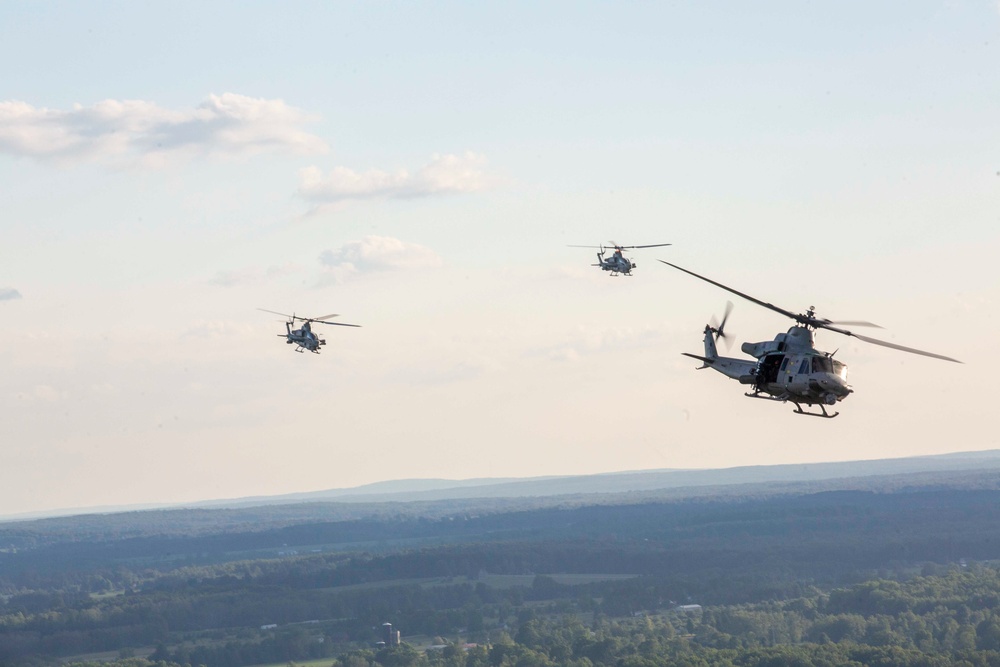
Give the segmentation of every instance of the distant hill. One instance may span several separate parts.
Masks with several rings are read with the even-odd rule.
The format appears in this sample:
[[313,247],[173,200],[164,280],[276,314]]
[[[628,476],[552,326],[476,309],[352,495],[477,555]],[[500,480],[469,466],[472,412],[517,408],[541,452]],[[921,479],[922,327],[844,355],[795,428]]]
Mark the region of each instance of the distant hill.
[[491,499],[510,507],[537,499],[573,498],[578,503],[588,496],[622,496],[618,500],[635,500],[637,496],[668,498],[694,497],[718,492],[759,491],[766,486],[770,492],[807,493],[837,487],[836,480],[844,480],[847,488],[858,488],[862,480],[884,478],[895,488],[904,484],[927,485],[953,484],[956,476],[966,472],[970,478],[1000,471],[1000,449],[937,455],[863,461],[751,466],[716,469],[667,469],[582,475],[523,478],[480,478],[461,480],[433,479],[411,479],[379,482],[357,487],[269,496],[208,500],[194,503],[69,509],[49,512],[0,517],[0,521],[24,521],[61,517],[187,509],[204,512],[284,507],[296,516],[313,514],[305,505],[367,506],[410,503],[441,503],[476,500],[476,511],[482,511]]
[[1000,470],[1000,449],[927,456],[860,461],[756,466],[696,470],[672,469],[516,479],[483,478],[466,480],[416,479],[380,482],[352,488],[199,503],[188,507],[228,507],[330,501],[348,503],[436,501],[481,498],[519,498],[561,496],[588,494],[611,494],[695,487],[771,483],[801,483],[839,479],[923,473]]

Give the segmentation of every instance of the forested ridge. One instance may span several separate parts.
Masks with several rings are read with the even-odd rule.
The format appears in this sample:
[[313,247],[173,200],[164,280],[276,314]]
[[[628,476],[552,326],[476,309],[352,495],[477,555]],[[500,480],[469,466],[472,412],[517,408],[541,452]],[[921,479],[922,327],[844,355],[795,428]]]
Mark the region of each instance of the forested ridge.
[[[147,655],[154,661],[225,667],[325,658],[345,664],[589,664],[683,664],[870,664],[877,658],[887,664],[1000,664],[1000,575],[991,562],[1000,559],[1000,531],[995,513],[1000,493],[977,480],[975,488],[895,486],[891,491],[853,490],[813,493],[733,494],[664,501],[545,504],[539,508],[450,504],[424,513],[411,506],[372,506],[367,516],[249,526],[241,520],[216,533],[206,529],[215,520],[201,515],[188,535],[173,516],[171,529],[160,536],[142,525],[142,513],[128,516],[129,531],[108,530],[98,517],[86,517],[78,534],[64,518],[59,525],[12,524],[0,529],[0,582],[0,662],[16,666],[96,653],[107,656]],[[427,652],[410,646],[375,650],[376,628],[387,620],[423,645],[438,640],[444,647]],[[683,604],[700,604],[698,612],[676,610]]]
[[[674,608],[659,612],[645,611],[618,617],[569,609],[567,604],[524,605],[511,609],[510,621],[472,645],[446,640],[427,651],[411,646],[330,650],[327,656],[332,667],[444,665],[462,667],[555,665],[641,667],[656,665],[1000,665],[1000,571],[993,567],[951,568],[941,574],[917,576],[906,581],[876,580],[792,599],[740,605],[709,606],[691,612]],[[147,661],[122,661],[122,667],[149,667],[182,664],[239,665],[253,659],[288,660],[288,651],[297,651],[292,660],[319,657],[327,642],[315,642],[317,630],[300,627],[282,640],[270,637],[250,647],[234,641],[201,647],[185,646],[171,651],[162,647]]]

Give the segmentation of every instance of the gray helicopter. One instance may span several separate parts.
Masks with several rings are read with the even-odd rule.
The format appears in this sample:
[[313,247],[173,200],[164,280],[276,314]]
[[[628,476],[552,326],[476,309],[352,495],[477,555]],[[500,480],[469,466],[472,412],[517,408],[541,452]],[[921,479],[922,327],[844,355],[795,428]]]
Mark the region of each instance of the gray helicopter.
[[[306,318],[295,315],[289,315],[265,309],[257,309],[262,311],[288,318],[286,322],[286,334],[277,336],[286,338],[286,343],[296,345],[295,351],[303,354],[306,349],[316,354],[320,352],[319,348],[326,345],[326,341],[317,334],[313,332],[311,327],[312,323],[352,327],[360,327],[361,325],[324,321],[339,315],[331,314],[313,318]],[[296,320],[301,321],[303,325],[297,329],[291,329]]]
[[[631,271],[638,265],[629,258],[624,256],[622,251],[625,249],[638,249],[669,246],[673,244],[668,243],[647,245],[621,246],[612,241],[609,246],[570,245],[567,247],[592,248],[596,248],[600,251],[597,253],[598,263],[591,266],[599,266],[604,271],[610,271],[612,276],[622,275],[631,276]],[[604,254],[610,249],[614,250],[612,255],[605,259]]]
[[[827,413],[825,406],[834,405],[853,393],[853,388],[847,382],[847,365],[833,358],[835,353],[818,351],[814,345],[813,330],[823,329],[850,336],[866,342],[911,353],[958,363],[963,363],[947,356],[907,347],[854,333],[840,326],[879,326],[865,321],[834,321],[816,317],[814,308],[810,307],[805,314],[794,313],[758,299],[676,265],[660,260],[665,264],[790,318],[797,323],[785,333],[778,333],[772,341],[742,344],[741,351],[754,357],[756,361],[718,356],[716,340],[726,338],[725,325],[733,305],[728,301],[721,323],[717,326],[712,322],[704,328],[704,356],[687,353],[682,354],[702,361],[703,365],[698,369],[711,368],[752,388],[745,396],[794,403],[798,414],[829,418],[836,417],[840,412]],[[821,413],[803,411],[802,405],[820,407]]]

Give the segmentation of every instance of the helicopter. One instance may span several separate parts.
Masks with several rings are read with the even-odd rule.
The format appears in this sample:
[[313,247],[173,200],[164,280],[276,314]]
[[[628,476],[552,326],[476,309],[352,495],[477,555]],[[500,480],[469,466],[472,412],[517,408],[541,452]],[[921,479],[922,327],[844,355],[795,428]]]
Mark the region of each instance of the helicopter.
[[[882,328],[865,321],[834,321],[816,316],[815,308],[811,307],[802,315],[760,300],[715,281],[671,263],[659,260],[665,264],[790,318],[797,322],[787,332],[777,334],[774,340],[754,343],[744,342],[740,349],[756,359],[750,360],[719,356],[716,341],[726,338],[725,326],[733,305],[728,301],[721,323],[717,325],[712,321],[704,328],[704,356],[687,353],[681,354],[700,360],[703,364],[699,369],[712,368],[751,387],[748,397],[794,403],[798,414],[827,418],[836,417],[840,412],[828,413],[825,406],[834,406],[855,391],[847,381],[847,365],[834,358],[834,354],[817,350],[814,345],[814,330],[823,329],[853,337],[866,342],[902,351],[962,364],[958,359],[869,337],[846,330],[842,326],[866,326]],[[802,405],[820,407],[821,413],[803,411]]]
[[[668,243],[647,245],[621,246],[612,241],[609,246],[599,245],[601,246],[570,245],[567,247],[594,248],[598,248],[599,252],[597,253],[598,263],[591,266],[599,266],[604,271],[610,271],[612,276],[622,275],[631,276],[631,270],[637,267],[637,264],[629,258],[624,256],[622,251],[625,249],[637,249],[668,246],[673,245]],[[613,247],[614,253],[606,259],[604,257],[605,253]]]
[[[305,349],[316,354],[320,352],[319,348],[326,345],[326,341],[317,334],[312,331],[311,324],[315,323],[340,326],[357,327],[362,325],[324,321],[339,315],[331,314],[313,318],[306,318],[295,315],[289,315],[265,309],[258,308],[258,310],[287,317],[286,326],[286,334],[278,334],[278,336],[286,338],[286,344],[296,344],[295,352],[304,353]],[[292,326],[297,319],[303,323],[300,329],[292,329]]]

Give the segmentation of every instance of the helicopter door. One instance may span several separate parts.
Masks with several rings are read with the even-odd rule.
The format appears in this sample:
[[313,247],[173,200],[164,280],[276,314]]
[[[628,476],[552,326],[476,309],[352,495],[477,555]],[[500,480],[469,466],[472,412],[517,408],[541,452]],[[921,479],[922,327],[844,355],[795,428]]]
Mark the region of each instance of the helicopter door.
[[758,384],[777,383],[779,369],[784,359],[784,355],[780,354],[772,354],[764,357],[760,363],[760,368],[758,372]]

